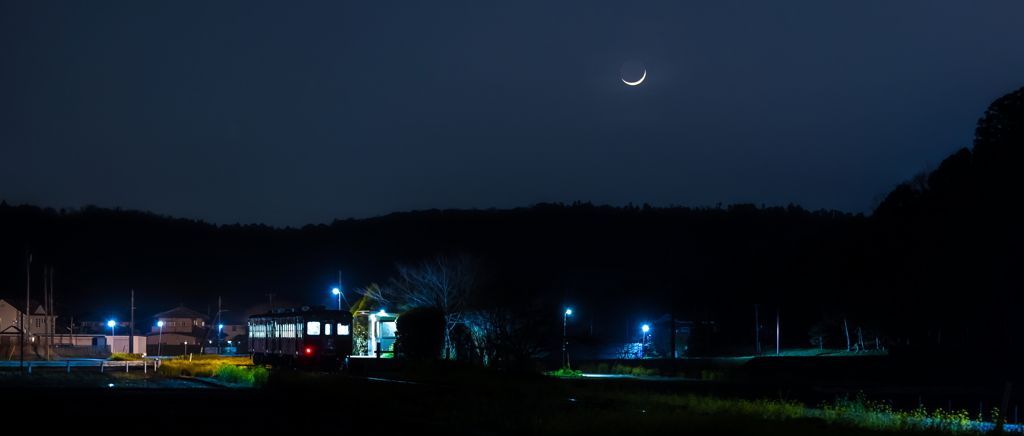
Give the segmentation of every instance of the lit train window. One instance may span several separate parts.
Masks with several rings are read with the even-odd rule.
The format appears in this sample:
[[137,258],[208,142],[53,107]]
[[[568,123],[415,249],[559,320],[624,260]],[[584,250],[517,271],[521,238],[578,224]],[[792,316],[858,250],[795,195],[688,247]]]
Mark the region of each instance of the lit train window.
[[325,335],[331,335],[331,324],[329,323],[325,323],[324,326],[325,331],[324,332]]
[[340,335],[349,335],[349,326],[345,324],[339,323],[337,325],[337,334]]
[[306,334],[309,335],[320,335],[320,322],[316,321],[311,321],[307,323],[307,327]]

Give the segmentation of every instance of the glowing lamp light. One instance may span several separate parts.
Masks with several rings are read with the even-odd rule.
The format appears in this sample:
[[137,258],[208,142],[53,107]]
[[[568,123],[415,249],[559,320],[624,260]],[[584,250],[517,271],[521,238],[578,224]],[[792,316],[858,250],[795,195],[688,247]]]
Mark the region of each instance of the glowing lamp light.
[[646,333],[649,331],[649,326],[647,325],[643,325],[642,327],[642,331]]
[[312,348],[306,348],[305,350],[306,354],[312,354]]
[[381,316],[386,316],[387,314],[384,309],[381,309],[379,313],[376,315]]
[[334,288],[332,292],[336,295],[340,294],[340,290],[338,288]]
[[157,325],[162,328],[164,326],[164,322],[162,321],[158,321]]
[[220,328],[222,329],[224,327],[223,324],[220,324],[219,327]]
[[565,313],[566,315],[570,315],[572,314],[572,310],[571,309],[567,309]]
[[108,327],[114,328],[113,327],[116,325],[115,321],[111,320],[110,319],[107,323]]

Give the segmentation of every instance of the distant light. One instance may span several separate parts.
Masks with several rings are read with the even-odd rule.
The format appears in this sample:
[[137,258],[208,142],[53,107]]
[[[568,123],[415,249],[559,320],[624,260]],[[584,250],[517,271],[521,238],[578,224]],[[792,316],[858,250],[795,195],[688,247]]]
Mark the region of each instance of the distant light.
[[384,309],[379,310],[381,311],[376,315],[381,316],[387,316],[387,314]]
[[162,327],[164,326],[164,322],[162,321],[158,321],[158,324],[157,322],[158,327]]
[[334,293],[332,294],[340,294],[340,290],[338,288],[334,288],[332,292]]
[[107,323],[107,326],[110,327],[114,327],[116,325],[115,321],[111,320],[110,319]]
[[307,354],[312,354],[312,348],[307,348],[305,349],[306,353]]
[[649,326],[647,325],[643,325],[642,328],[643,332],[645,332],[645,333],[649,331]]
[[567,309],[565,313],[566,315],[570,315],[572,314],[572,310],[571,309]]
[[223,329],[221,328],[225,327],[221,324],[219,326],[219,328]]
[[115,384],[112,383],[108,384],[108,387],[114,387],[114,385]]

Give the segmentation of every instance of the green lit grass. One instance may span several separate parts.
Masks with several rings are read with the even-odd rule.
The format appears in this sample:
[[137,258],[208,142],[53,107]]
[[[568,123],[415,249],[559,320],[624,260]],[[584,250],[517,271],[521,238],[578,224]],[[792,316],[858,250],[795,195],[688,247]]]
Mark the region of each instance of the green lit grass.
[[122,353],[114,353],[106,360],[115,361],[138,361],[151,360],[143,357],[142,354],[134,353],[136,354]]
[[998,419],[999,409],[992,409],[990,417],[977,416],[972,418],[966,410],[946,411],[941,409],[929,410],[923,406],[909,411],[893,410],[886,402],[869,400],[862,392],[852,398],[848,396],[837,397],[832,404],[822,404],[820,410],[809,411],[808,415],[818,416],[828,423],[846,423],[868,429],[877,430],[916,431],[927,430],[950,434],[977,434],[976,422],[987,421],[994,422]]
[[233,357],[210,355],[203,356],[183,356],[173,359],[167,360],[163,360],[156,373],[165,376],[188,376],[195,377],[214,378],[217,374],[219,369],[226,365],[231,367],[244,366],[250,366],[253,364],[251,358],[247,357]]
[[236,366],[231,364],[222,363],[214,371],[214,378],[222,382],[234,385],[246,387],[261,387],[266,384],[269,374],[265,368],[261,367],[249,368]]

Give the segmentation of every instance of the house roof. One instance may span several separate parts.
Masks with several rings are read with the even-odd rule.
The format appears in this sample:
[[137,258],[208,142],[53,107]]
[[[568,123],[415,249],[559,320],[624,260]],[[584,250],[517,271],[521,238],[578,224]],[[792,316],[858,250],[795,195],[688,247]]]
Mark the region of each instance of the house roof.
[[204,321],[209,321],[209,317],[199,312],[186,308],[183,305],[174,309],[159,313],[152,317],[157,319],[161,318],[180,318],[201,319]]
[[[207,328],[203,327],[198,327],[194,326],[190,332],[172,331],[165,331],[161,334],[166,335],[172,335],[189,336],[197,338],[205,338],[207,335]],[[155,332],[149,332],[144,335],[146,336],[158,336],[162,333],[158,330]]]
[[[0,300],[6,303],[20,313],[24,313],[21,309],[25,308],[25,299],[14,299],[2,298]],[[41,315],[45,314],[45,310],[39,302],[35,300],[29,300],[29,315]]]
[[[653,324],[657,324],[666,323],[670,322],[672,318],[670,314],[667,313],[650,323]],[[687,325],[692,324],[692,321],[683,321],[676,318],[676,325]]]

